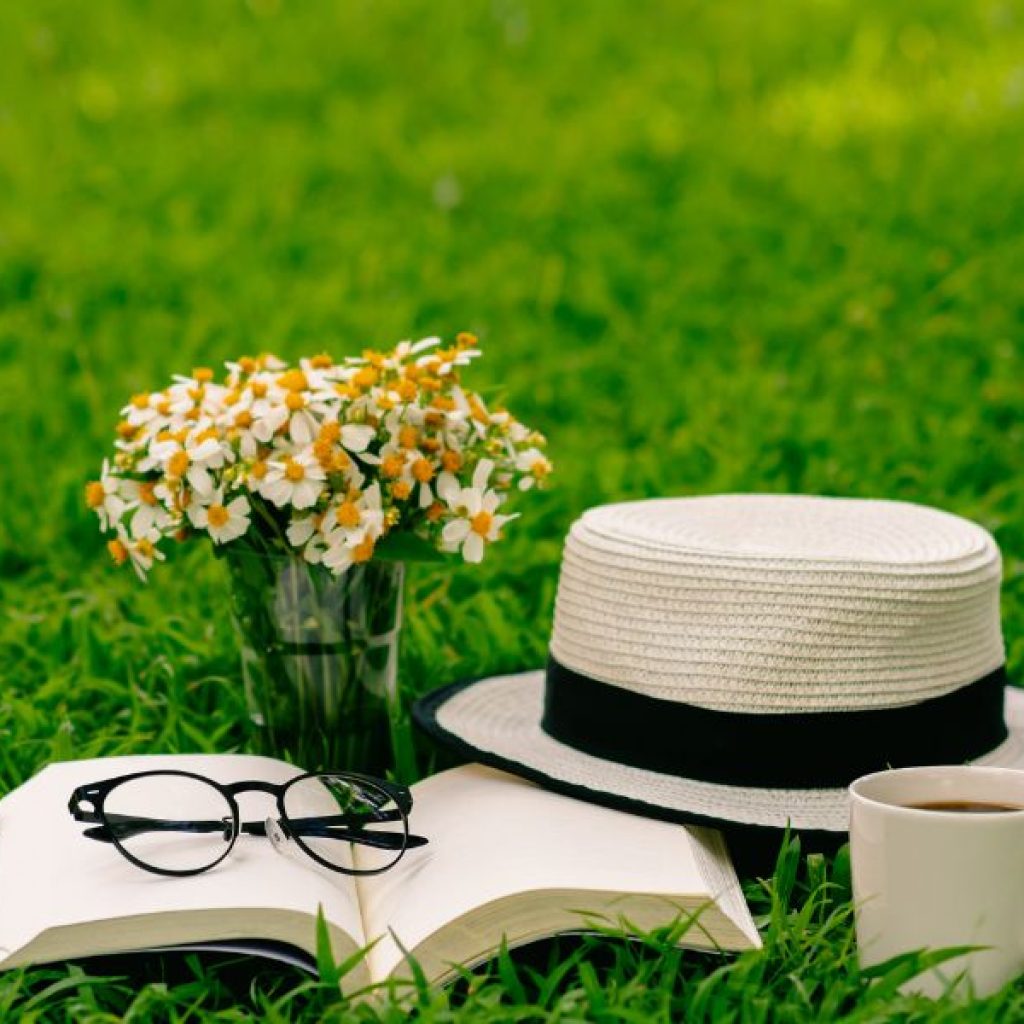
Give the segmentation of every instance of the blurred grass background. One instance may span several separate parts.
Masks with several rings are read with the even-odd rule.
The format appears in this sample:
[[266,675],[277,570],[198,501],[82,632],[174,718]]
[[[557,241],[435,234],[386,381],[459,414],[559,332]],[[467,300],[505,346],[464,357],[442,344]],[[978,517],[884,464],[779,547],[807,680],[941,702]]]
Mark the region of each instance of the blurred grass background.
[[519,503],[523,515],[481,568],[415,569],[407,614],[404,685],[413,694],[463,676],[540,664],[544,654],[561,541],[569,522],[588,504],[639,496],[761,490],[890,497],[935,504],[984,523],[1005,550],[1005,624],[1012,672],[1024,669],[1021,333],[1024,287],[1024,5],[1012,2],[780,0],[771,3],[454,2],[227,0],[52,2],[0,5],[0,425],[2,429],[0,783],[6,790],[53,758],[128,752],[240,748],[247,743],[222,571],[205,547],[179,551],[144,587],[110,565],[81,487],[99,469],[123,400],[194,366],[268,348],[287,358],[326,349],[336,356],[425,334],[474,330],[486,349],[469,382],[500,393],[521,418],[550,435],[555,487]]

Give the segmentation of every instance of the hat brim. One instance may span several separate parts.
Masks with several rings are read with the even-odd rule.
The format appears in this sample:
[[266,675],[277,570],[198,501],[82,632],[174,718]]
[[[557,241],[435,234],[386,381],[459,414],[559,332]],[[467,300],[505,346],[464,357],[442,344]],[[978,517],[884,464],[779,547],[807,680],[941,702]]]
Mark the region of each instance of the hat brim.
[[[840,835],[848,830],[848,800],[846,788],[781,789],[724,785],[655,772],[595,757],[555,740],[541,729],[546,674],[541,670],[461,682],[435,691],[418,700],[412,712],[418,725],[431,736],[468,757],[529,779],[546,787],[597,803],[677,823],[779,830],[789,827],[800,832]],[[1006,687],[1005,714],[1009,737],[997,748],[973,762],[1024,770],[1024,689]]]

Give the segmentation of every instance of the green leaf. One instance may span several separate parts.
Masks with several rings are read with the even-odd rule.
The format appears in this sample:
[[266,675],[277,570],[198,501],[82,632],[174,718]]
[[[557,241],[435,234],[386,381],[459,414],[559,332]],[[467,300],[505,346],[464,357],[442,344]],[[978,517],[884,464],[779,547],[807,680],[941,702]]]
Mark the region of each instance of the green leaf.
[[322,905],[318,905],[316,923],[316,962],[321,982],[326,986],[335,987],[340,986],[341,974],[333,952],[328,926],[323,911]]

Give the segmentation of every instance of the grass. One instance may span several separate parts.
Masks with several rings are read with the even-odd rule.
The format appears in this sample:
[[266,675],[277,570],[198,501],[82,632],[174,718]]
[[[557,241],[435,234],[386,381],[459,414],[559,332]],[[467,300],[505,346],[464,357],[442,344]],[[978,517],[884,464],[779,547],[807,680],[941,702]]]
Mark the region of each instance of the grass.
[[[410,581],[403,682],[411,695],[457,678],[538,664],[543,659],[562,535],[580,509],[605,500],[666,494],[764,490],[895,497],[939,505],[985,523],[1005,551],[1004,617],[1011,673],[1021,676],[1024,531],[1022,352],[1024,9],[1019,3],[777,0],[774,4],[378,2],[186,0],[173,5],[101,0],[88,7],[43,0],[0,6],[0,428],[5,441],[0,509],[0,788],[10,789],[51,759],[155,751],[243,749],[249,744],[220,567],[205,549],[183,550],[144,588],[110,566],[80,491],[103,457],[122,399],[176,371],[262,348],[292,356],[326,347],[337,354],[418,334],[475,330],[488,352],[473,378],[550,435],[557,486],[520,506],[524,515],[482,568],[417,568]],[[868,983],[853,965],[848,901],[820,883],[824,865],[812,860],[795,886],[784,868],[761,895],[767,949],[727,962],[593,940],[533,967],[508,957],[455,992],[420,992],[420,1016],[430,1020],[580,1019],[803,1020],[1000,1020],[1022,1011],[1019,988],[964,1008],[904,1000],[885,977]],[[282,970],[248,979],[197,963],[191,976],[147,983],[97,979],[65,967],[0,976],[0,1011],[17,1019],[276,1020],[366,1017]]]

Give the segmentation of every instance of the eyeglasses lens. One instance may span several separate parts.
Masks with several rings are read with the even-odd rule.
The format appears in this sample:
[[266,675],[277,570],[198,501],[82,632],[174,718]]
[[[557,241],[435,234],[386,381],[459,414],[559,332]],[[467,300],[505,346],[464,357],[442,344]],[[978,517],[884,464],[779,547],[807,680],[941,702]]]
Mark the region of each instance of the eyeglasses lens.
[[186,872],[203,870],[214,865],[226,854],[234,837],[233,811],[228,799],[216,788],[208,783],[183,775],[158,773],[123,782],[108,793],[103,805],[104,822],[120,848],[139,861],[160,871]]
[[284,793],[284,809],[291,835],[301,847],[330,865],[358,873],[379,871],[391,866],[400,858],[406,846],[408,831],[406,817],[386,790],[370,783],[334,774],[322,774],[295,781]]

